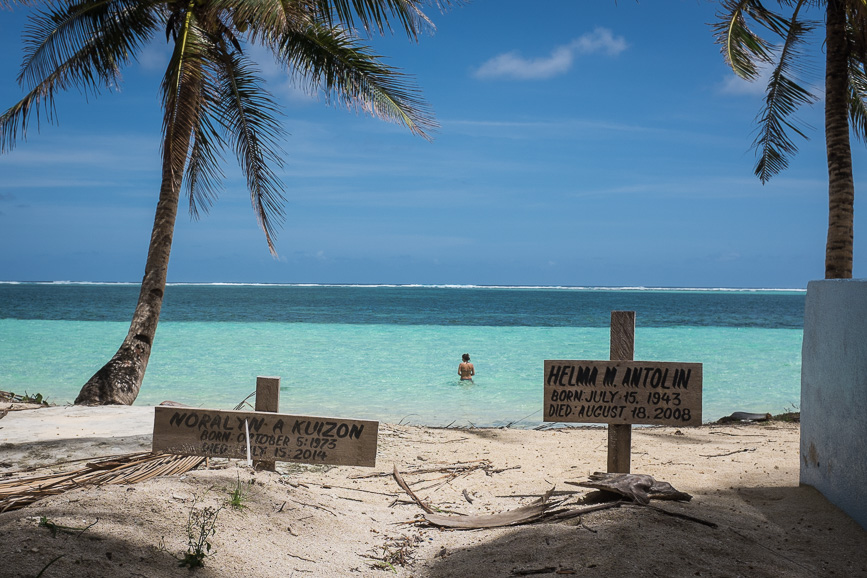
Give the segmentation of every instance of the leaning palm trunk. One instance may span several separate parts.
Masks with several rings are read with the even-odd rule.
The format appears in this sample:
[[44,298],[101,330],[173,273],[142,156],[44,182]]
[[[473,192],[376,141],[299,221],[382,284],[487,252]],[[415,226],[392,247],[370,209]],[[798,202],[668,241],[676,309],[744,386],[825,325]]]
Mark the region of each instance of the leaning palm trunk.
[[165,290],[169,260],[179,200],[180,178],[174,176],[168,160],[164,164],[160,196],[156,211],[145,271],[137,304],[128,334],[114,356],[88,380],[75,400],[75,404],[92,405],[119,404],[131,405],[137,397],[145,373],[157,327]]
[[[25,56],[19,81],[28,88],[26,96],[0,116],[0,153],[11,151],[19,138],[24,138],[30,117],[42,107],[47,120],[54,120],[54,93],[74,86],[96,95],[102,86],[114,87],[120,76],[120,66],[132,63],[144,44],[163,33],[175,45],[162,84],[164,118],[162,183],[138,302],[128,334],[115,355],[82,387],[75,404],[132,404],[138,395],[152,348],[161,309],[182,182],[189,196],[191,215],[195,217],[215,200],[222,175],[218,165],[223,150],[231,147],[247,180],[253,208],[271,253],[276,255],[273,240],[276,226],[283,220],[283,187],[274,169],[283,166],[278,142],[284,134],[276,118],[278,108],[246,54],[243,41],[270,50],[277,62],[312,90],[374,116],[403,124],[415,134],[428,138],[426,131],[436,126],[423,101],[401,73],[387,65],[356,36],[354,22],[359,21],[363,30],[384,33],[392,16],[413,40],[431,23],[421,10],[422,3],[443,7],[453,0],[372,0],[296,2],[277,0],[198,0],[187,2],[160,0],[70,0],[66,2],[46,2],[42,10],[34,10],[25,40]],[[0,7],[33,3],[37,0],[0,0]]]
[[846,279],[852,277],[853,248],[854,188],[848,120],[848,73],[849,58],[846,34],[846,9],[843,0],[829,0],[827,5],[826,46],[825,130],[829,181],[829,222],[826,247],[826,279]]

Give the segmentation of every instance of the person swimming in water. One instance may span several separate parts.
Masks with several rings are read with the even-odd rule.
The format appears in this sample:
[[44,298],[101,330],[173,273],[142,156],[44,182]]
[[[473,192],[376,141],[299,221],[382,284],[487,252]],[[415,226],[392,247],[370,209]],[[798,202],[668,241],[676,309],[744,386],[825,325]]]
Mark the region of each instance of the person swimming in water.
[[462,363],[459,364],[458,370],[458,374],[461,380],[468,380],[472,381],[472,378],[475,374],[473,365],[470,361],[470,355],[466,353],[462,355]]

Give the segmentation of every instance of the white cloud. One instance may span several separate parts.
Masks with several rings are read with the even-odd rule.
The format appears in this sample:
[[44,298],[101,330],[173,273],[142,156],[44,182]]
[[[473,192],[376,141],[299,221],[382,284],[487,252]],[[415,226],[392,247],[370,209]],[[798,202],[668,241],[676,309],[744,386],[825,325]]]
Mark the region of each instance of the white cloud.
[[718,254],[715,259],[718,262],[729,262],[736,261],[740,260],[742,256],[739,252],[733,251],[729,251],[729,252]]
[[722,94],[737,96],[761,96],[765,94],[769,75],[769,71],[764,71],[759,78],[753,81],[747,81],[736,75],[732,74],[724,79],[719,89]]
[[512,52],[499,55],[486,62],[475,71],[476,78],[498,78],[503,77],[521,79],[532,79],[549,78],[564,73],[572,66],[572,52],[563,46],[552,51],[551,55],[545,58],[525,59],[516,52]]
[[139,64],[145,71],[152,72],[161,72],[165,70],[171,57],[172,47],[169,43],[162,42],[158,34],[155,40],[144,47],[138,55],[138,60]]
[[624,51],[628,46],[623,37],[615,37],[609,29],[599,27],[592,32],[583,35],[570,44],[571,48],[578,54],[589,54],[597,52],[602,52],[610,56],[615,56]]
[[600,53],[610,56],[615,56],[624,51],[628,46],[623,36],[616,36],[607,28],[597,28],[591,32],[578,37],[568,44],[555,47],[548,56],[536,58],[525,58],[516,51],[500,54],[482,64],[473,74],[478,78],[508,78],[524,80],[533,79],[547,79],[567,72],[572,66],[574,60],[577,56]]
[[250,44],[245,47],[246,55],[253,60],[267,84],[267,88],[280,103],[303,104],[317,102],[316,94],[311,94],[303,88],[303,84],[297,79],[280,64],[275,59],[271,51],[259,45]]
[[[728,75],[718,86],[718,90],[721,94],[730,96],[765,97],[768,85],[772,71],[772,67],[768,66],[759,70],[759,76],[753,81],[748,81],[741,78],[734,74]],[[817,103],[823,101],[824,97],[824,85],[816,86],[811,86],[810,84],[799,79],[795,80],[810,91]]]

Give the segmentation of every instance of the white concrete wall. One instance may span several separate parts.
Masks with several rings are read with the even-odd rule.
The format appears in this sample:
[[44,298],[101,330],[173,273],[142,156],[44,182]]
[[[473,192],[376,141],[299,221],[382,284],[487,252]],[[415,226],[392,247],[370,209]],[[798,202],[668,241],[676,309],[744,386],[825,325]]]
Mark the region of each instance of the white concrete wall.
[[807,291],[802,354],[801,431],[800,483],[815,487],[830,501],[842,509],[863,527],[867,529],[867,279],[853,280],[826,280],[809,282]]

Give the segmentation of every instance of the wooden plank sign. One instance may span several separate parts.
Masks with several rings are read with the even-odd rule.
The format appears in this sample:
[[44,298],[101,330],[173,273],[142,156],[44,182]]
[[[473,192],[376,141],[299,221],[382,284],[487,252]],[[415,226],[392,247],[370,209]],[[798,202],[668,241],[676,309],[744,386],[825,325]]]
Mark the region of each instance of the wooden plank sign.
[[247,459],[248,437],[251,458],[264,461],[282,461],[329,465],[375,466],[378,430],[378,421],[290,415],[267,412],[200,409],[157,406],[155,410],[153,441],[153,451],[172,454]]
[[701,425],[702,405],[702,364],[646,361],[603,361],[545,360],[544,365],[544,421],[555,422],[624,424],[678,425],[687,426]]

